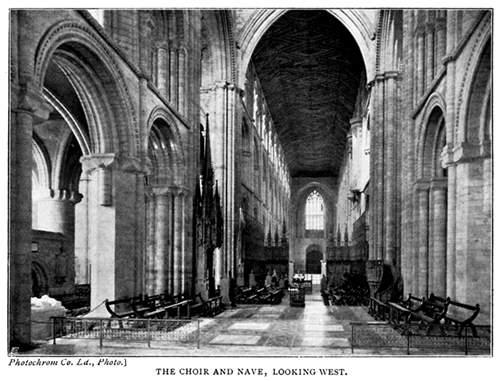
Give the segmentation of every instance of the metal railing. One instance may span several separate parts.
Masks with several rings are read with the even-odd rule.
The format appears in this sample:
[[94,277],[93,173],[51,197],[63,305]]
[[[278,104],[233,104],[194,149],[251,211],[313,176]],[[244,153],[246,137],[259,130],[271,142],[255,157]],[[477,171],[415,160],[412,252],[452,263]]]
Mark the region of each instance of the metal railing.
[[141,319],[129,318],[125,319],[115,318],[94,318],[52,317],[52,340],[55,345],[57,338],[70,339],[99,339],[99,347],[102,348],[105,340],[123,340],[129,342],[146,342],[149,348],[153,342],[187,344],[191,344],[200,347],[200,319]]
[[[350,340],[351,344],[351,353],[354,353],[354,349],[379,349],[388,348],[400,350],[404,350],[408,356],[414,350],[425,350],[430,351],[434,354],[463,353],[466,355],[472,354],[491,355],[491,326],[475,326],[478,335],[474,337],[471,328],[465,327],[460,337],[456,326],[448,325],[440,325],[441,330],[439,333],[432,333],[427,334],[426,328],[416,324],[406,324],[403,329],[396,329],[390,323],[384,322],[351,322],[351,336]],[[431,353],[425,352],[426,356]]]

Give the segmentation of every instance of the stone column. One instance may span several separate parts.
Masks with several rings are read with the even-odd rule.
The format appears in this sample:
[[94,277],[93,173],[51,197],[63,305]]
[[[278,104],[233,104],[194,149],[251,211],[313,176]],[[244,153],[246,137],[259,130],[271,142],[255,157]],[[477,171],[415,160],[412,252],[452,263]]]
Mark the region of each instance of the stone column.
[[384,223],[385,227],[384,236],[384,244],[385,248],[384,259],[386,263],[395,266],[397,253],[396,252],[397,240],[396,242],[397,231],[400,227],[396,225],[396,209],[397,203],[396,196],[396,181],[398,177],[397,168],[397,134],[399,134],[399,130],[397,114],[397,84],[398,72],[387,72],[385,75],[385,103],[385,108],[384,141],[384,170],[385,183],[384,192]]
[[447,227],[446,221],[447,213],[447,204],[446,200],[447,196],[447,179],[434,179],[431,183],[431,190],[433,203],[432,207],[433,211],[432,229],[433,233],[432,248],[432,258],[433,260],[431,266],[433,270],[432,292],[440,296],[447,296],[446,287],[446,269],[447,265],[446,258],[447,235],[446,237]]
[[167,281],[169,257],[169,234],[168,222],[170,199],[169,193],[165,192],[160,192],[155,195],[155,221],[154,240],[155,244],[154,259],[154,293],[157,294],[163,293],[167,291]]
[[[40,121],[47,120],[50,110],[40,93],[33,86],[30,75],[32,53],[21,44],[18,51],[12,50],[13,60],[18,60],[18,66],[21,84],[13,82],[17,79],[14,74],[11,79],[10,122],[9,146],[10,150],[9,161],[9,208],[8,212],[9,236],[8,250],[9,280],[9,346],[23,346],[31,343],[31,306],[30,299],[32,291],[31,266],[32,216],[32,169],[33,165],[32,146],[33,125]],[[12,18],[14,23],[22,19],[21,15],[14,13]],[[12,31],[14,36],[17,31],[15,27]]]
[[[89,177],[89,218],[92,222],[89,226],[89,239],[91,271],[91,309],[102,303],[106,298],[111,300],[143,294],[143,267],[144,197],[143,181],[144,174],[137,160],[126,158],[121,158],[114,154],[95,154],[90,156],[85,156],[81,159],[83,172]],[[93,316],[108,316],[107,311],[102,306],[93,312]]]
[[428,183],[422,182],[417,184],[417,188],[418,224],[418,269],[417,267],[418,275],[418,296],[423,297],[428,295],[428,272],[429,268],[428,259],[428,236],[429,232],[428,228],[429,210],[429,194]]
[[19,104],[16,109],[11,110],[11,122],[9,166],[9,232],[9,316],[10,344],[16,346],[28,345],[31,340],[31,309],[30,305],[31,289],[31,274],[32,206],[32,144],[33,110],[29,104]]
[[88,238],[89,226],[89,182],[90,180],[87,174],[82,172],[79,184],[79,190],[82,195],[81,201],[75,205],[74,215],[75,215],[74,245],[75,259],[75,284],[90,284],[90,278],[89,244]]
[[174,234],[173,238],[174,242],[173,261],[173,293],[175,294],[185,291],[183,290],[184,264],[183,262],[184,250],[184,192],[177,190],[173,197],[173,204]]
[[155,282],[155,261],[154,263],[156,249],[155,240],[156,214],[156,195],[152,192],[148,192],[146,195],[146,254],[145,277],[145,293],[152,296],[155,292],[154,280]]
[[157,49],[157,86],[160,93],[165,99],[168,99],[168,78],[167,80],[168,72],[168,60],[166,48],[162,47]]

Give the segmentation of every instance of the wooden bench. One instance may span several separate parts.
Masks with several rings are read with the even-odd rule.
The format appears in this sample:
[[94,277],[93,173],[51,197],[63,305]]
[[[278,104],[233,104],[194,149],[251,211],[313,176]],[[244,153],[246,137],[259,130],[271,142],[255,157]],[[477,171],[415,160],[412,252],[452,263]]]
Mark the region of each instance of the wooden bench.
[[142,318],[146,313],[151,312],[157,309],[174,303],[173,298],[164,292],[163,294],[159,294],[151,296],[145,296],[144,298],[132,301],[131,306],[135,313],[136,317]]
[[415,318],[419,323],[419,327],[422,325],[427,325],[427,335],[429,335],[431,330],[433,326],[438,326],[440,330],[442,335],[446,335],[444,327],[441,323],[441,319],[442,321],[446,315],[448,306],[450,302],[449,298],[444,298],[436,296],[432,293],[428,299],[423,299],[421,305],[413,311],[411,313],[411,317]]
[[455,301],[449,301],[448,307],[445,316],[444,315],[445,324],[453,325],[460,329],[458,331],[458,336],[461,336],[463,329],[467,327],[471,328],[473,336],[477,338],[477,332],[476,328],[473,324],[473,322],[480,312],[480,307],[478,303],[475,306],[462,303]]
[[208,309],[207,303],[202,297],[201,292],[195,295],[192,299],[190,304],[191,314],[195,315],[199,315],[203,316],[207,315],[207,307]]
[[220,296],[215,296],[210,298],[206,301],[207,305],[207,313],[209,316],[213,316],[218,314],[218,313],[222,312],[223,309],[222,296],[218,295]]
[[387,304],[389,308],[389,320],[396,328],[401,327],[406,327],[410,321],[411,317],[411,313],[416,311],[420,307],[424,300],[409,294],[407,299],[399,302],[388,302]]
[[261,298],[264,302],[272,304],[277,304],[281,303],[283,293],[281,288],[269,287],[266,290],[267,294],[263,295]]
[[237,303],[246,303],[250,302],[247,300],[256,292],[251,287],[245,288],[241,287],[237,289],[236,297],[235,298]]
[[144,313],[144,318],[156,319],[160,319],[167,318],[172,314],[172,311],[175,311],[175,315],[178,319],[183,316],[182,309],[185,309],[186,311],[185,317],[190,318],[190,304],[191,300],[183,300],[183,301],[176,303],[160,307],[148,312]]
[[369,314],[375,318],[375,320],[387,320],[389,317],[389,308],[388,304],[374,297],[370,297],[369,300],[369,311],[368,309]]
[[109,301],[107,298],[105,301],[105,306],[109,314],[114,318],[131,318],[136,317],[136,312],[132,309],[131,304],[141,299],[141,297],[131,297],[133,298],[127,297],[129,298],[117,299],[119,300]]

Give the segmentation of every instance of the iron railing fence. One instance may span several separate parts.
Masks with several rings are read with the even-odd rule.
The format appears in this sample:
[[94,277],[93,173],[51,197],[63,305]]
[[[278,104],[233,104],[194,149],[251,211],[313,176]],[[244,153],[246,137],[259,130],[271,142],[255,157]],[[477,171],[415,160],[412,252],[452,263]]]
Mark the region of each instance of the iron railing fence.
[[117,318],[94,318],[56,317],[52,317],[52,334],[53,344],[56,344],[56,338],[73,339],[90,339],[99,340],[99,346],[102,347],[105,340],[120,340],[132,342],[147,342],[149,348],[152,342],[187,344],[191,344],[199,349],[200,337],[200,319],[141,319],[129,318],[125,319]]
[[397,328],[387,322],[351,322],[351,336],[350,341],[352,354],[355,349],[400,349],[405,354],[417,353],[427,355],[465,354],[486,355],[491,355],[491,326],[483,325],[475,325],[477,336],[470,327],[465,327],[459,336],[457,326],[451,325],[443,325],[432,328],[431,332],[427,332],[427,326],[422,326],[416,323],[407,324],[403,327]]

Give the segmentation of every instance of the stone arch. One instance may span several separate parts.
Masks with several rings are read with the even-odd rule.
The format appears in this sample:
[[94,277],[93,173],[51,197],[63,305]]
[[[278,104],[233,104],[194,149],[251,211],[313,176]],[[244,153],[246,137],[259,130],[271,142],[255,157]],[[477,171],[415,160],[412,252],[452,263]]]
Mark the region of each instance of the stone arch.
[[[424,106],[422,115],[423,115],[419,128],[416,150],[417,158],[417,178],[422,178],[426,176],[426,170],[429,169],[425,167],[426,155],[430,153],[433,155],[433,160],[439,160],[439,157],[435,157],[435,152],[431,149],[431,145],[425,143],[429,141],[431,134],[437,134],[439,133],[437,124],[439,115],[443,120],[444,124],[444,115],[446,115],[446,104],[442,95],[436,92],[431,95]],[[428,130],[432,128],[432,132]]]
[[[120,69],[115,62],[109,49],[93,29],[78,21],[72,20],[59,22],[51,27],[40,40],[35,55],[34,78],[35,86],[43,93],[44,80],[50,63],[54,62],[62,70],[77,93],[82,104],[90,131],[91,151],[95,153],[120,152],[132,156],[138,152],[138,139],[139,133],[134,108]],[[132,142],[136,137],[135,146]],[[52,103],[50,97],[48,101]]]
[[[168,185],[182,185],[185,174],[185,156],[181,138],[177,123],[167,110],[159,106],[152,110],[147,121],[148,130],[143,148],[144,152],[149,152],[152,134],[155,133],[158,138],[163,139],[164,146],[161,155],[156,163],[149,161],[150,171],[157,171],[166,170],[165,175],[171,179]],[[150,161],[149,157],[147,160]]]
[[[239,46],[241,61],[238,75],[239,87],[244,89],[245,74],[247,70],[254,50],[261,39],[269,28],[275,21],[286,13],[287,9],[263,9],[254,13],[244,26],[239,36]],[[326,11],[338,19],[346,28],[351,34],[357,43],[362,56],[367,78],[372,78],[374,70],[374,65],[370,65],[371,59],[373,32],[374,28],[371,21],[367,15],[357,10],[330,9]]]
[[46,148],[41,140],[35,132],[33,132],[33,137],[32,141],[33,149],[33,170],[35,173],[38,185],[47,189],[51,188],[52,181],[51,176],[51,160]]
[[485,50],[491,43],[491,12],[487,11],[477,28],[471,52],[463,70],[465,74],[460,85],[454,124],[454,142],[455,146],[467,140],[467,126],[469,106],[469,102],[471,98],[473,81],[476,76],[480,61]]
[[32,273],[32,296],[36,297],[40,297],[43,295],[48,294],[49,289],[49,285],[47,273],[43,265],[36,261],[33,261],[31,269]]
[[321,262],[323,259],[324,253],[323,255],[323,250],[321,246],[317,244],[312,244],[307,246],[305,254],[306,260],[306,273],[311,274],[321,274]]
[[477,144],[481,143],[485,140],[489,140],[489,136],[488,129],[485,129],[485,123],[488,123],[489,115],[489,108],[492,76],[491,67],[491,39],[488,39],[482,48],[477,62],[474,71],[470,85],[470,89],[467,93],[466,108],[466,122],[464,126],[466,130],[464,134],[466,141],[472,144]]
[[235,46],[232,29],[232,19],[230,13],[224,10],[211,10],[202,12],[202,39],[205,45],[202,48],[202,55],[201,59],[202,65],[202,87],[206,86],[210,86],[214,83],[222,81],[235,81]]
[[377,41],[375,63],[375,67],[376,73],[383,73],[389,71],[398,71],[399,69],[402,52],[402,10],[382,10],[379,14],[379,18],[377,30]]

